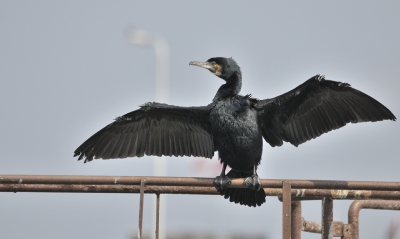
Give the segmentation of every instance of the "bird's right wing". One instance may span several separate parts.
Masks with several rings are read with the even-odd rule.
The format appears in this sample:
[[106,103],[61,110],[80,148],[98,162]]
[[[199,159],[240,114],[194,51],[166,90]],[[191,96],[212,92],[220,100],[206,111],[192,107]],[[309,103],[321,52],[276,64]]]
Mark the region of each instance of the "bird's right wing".
[[212,158],[215,150],[211,128],[209,120],[209,113],[212,105],[201,107],[181,107],[157,103],[146,103],[139,109],[124,115],[115,119],[115,121],[106,126],[88,139],[74,151],[74,156],[79,156],[78,160],[85,159],[85,162],[100,158],[104,159],[134,157],[141,157],[145,155],[168,156],[198,156]]
[[388,120],[396,120],[396,118],[389,109],[371,97],[360,91],[353,88],[348,84],[329,80],[325,80],[323,76],[316,75],[294,89],[275,98],[257,101],[255,106],[258,110],[264,139],[272,146],[281,146],[284,141],[289,142],[295,146],[317,137],[326,132],[342,127],[350,122],[355,123],[360,122]]

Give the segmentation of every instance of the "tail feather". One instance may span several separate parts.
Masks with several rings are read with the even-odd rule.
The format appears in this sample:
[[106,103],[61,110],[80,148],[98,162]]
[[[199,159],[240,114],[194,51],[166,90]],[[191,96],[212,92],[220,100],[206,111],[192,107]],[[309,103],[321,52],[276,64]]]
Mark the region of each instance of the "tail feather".
[[[253,190],[248,188],[227,188],[219,191],[220,195],[224,196],[225,199],[229,199],[230,202],[238,203],[241,205],[245,205],[251,207],[261,206],[265,201],[266,194],[262,188],[258,191]],[[228,177],[233,178],[243,178],[248,177],[252,175],[252,173],[247,173],[235,171],[236,170],[231,169],[227,175]]]

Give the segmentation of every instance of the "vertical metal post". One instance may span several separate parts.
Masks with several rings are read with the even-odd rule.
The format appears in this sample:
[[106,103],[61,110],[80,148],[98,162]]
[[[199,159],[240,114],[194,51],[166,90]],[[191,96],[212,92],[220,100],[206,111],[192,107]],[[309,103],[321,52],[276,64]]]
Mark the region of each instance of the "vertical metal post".
[[301,201],[296,201],[291,203],[291,239],[301,239],[302,220],[301,209]]
[[332,239],[333,237],[333,200],[330,198],[324,197],[322,200],[322,225],[321,238],[324,239]]
[[290,239],[291,237],[291,183],[289,182],[283,181],[282,184],[283,193],[282,198],[283,208],[282,212],[283,228],[282,226],[283,232],[283,239]]
[[138,239],[142,239],[142,233],[143,211],[144,192],[145,180],[142,179],[140,185],[140,201],[139,214],[139,218],[138,235]]
[[359,239],[359,216],[360,210],[364,208],[373,209],[396,210],[400,210],[400,201],[390,200],[355,200],[351,205],[348,212],[348,223],[350,224],[345,225],[344,233],[345,237],[343,238],[358,239]]
[[156,230],[155,234],[156,232],[156,237],[154,238],[159,239],[159,218],[160,202],[160,193],[156,193]]
[[[167,41],[163,37],[156,35],[150,33],[144,30],[139,29],[131,28],[126,33],[127,40],[131,43],[140,46],[149,46],[153,48],[155,53],[156,61],[156,68],[155,91],[155,101],[158,102],[168,103],[169,93],[169,47]],[[154,157],[153,165],[155,170],[153,171],[155,176],[167,176],[167,162],[169,161],[164,158],[160,157]],[[163,211],[160,216],[162,224],[160,236],[163,239],[165,239],[165,232],[164,223],[166,215],[166,196],[164,196],[162,201],[163,207]],[[151,234],[152,238],[154,239],[154,234]],[[153,211],[156,210],[153,206]]]

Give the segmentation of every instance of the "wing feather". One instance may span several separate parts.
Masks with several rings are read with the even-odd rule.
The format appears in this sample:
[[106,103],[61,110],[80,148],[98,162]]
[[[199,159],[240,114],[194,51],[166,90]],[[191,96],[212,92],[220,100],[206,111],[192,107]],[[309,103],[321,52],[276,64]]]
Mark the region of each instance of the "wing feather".
[[100,158],[106,159],[113,158],[140,157],[145,155],[168,156],[199,156],[211,158],[215,151],[212,132],[209,120],[209,115],[212,105],[201,107],[181,107],[157,103],[146,103],[139,109],[119,117],[113,122],[102,129],[92,136],[75,150],[74,156],[79,156],[78,160],[85,159],[85,162]]
[[325,80],[322,76],[316,75],[294,89],[284,94],[272,99],[260,100],[255,103],[255,106],[258,110],[264,139],[272,146],[281,146],[284,140],[296,146],[329,131],[342,127],[348,123],[368,122],[372,122],[384,120],[396,120],[396,118],[389,109],[371,97],[364,93],[353,88],[348,84],[329,80]]

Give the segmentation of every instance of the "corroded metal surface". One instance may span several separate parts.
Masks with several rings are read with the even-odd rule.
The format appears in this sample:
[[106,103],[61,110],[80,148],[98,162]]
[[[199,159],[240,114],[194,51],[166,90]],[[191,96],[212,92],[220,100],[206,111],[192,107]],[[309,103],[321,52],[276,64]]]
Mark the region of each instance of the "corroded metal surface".
[[[5,184],[1,185],[0,183],[0,192],[49,192],[92,193],[140,193],[140,186],[134,185],[78,185],[48,184]],[[218,195],[217,191],[212,187],[204,187],[182,186],[144,186],[144,193],[152,193],[175,194],[197,194]]]
[[302,218],[301,211],[302,213],[301,206],[301,201],[292,201],[291,208],[291,239],[301,239],[302,223]]
[[211,185],[214,179],[208,178],[175,177],[168,177],[146,176],[91,176],[69,175],[0,175],[0,184],[68,184],[91,185],[89,184],[104,185],[111,185],[115,184],[122,185],[140,185],[141,180],[146,180],[146,185],[157,185],[161,186],[165,185],[186,186],[207,186]]
[[[321,199],[325,197],[331,198],[336,200],[347,199],[400,199],[400,191],[392,191],[370,190],[347,190],[325,189],[292,189],[292,196],[294,200],[300,200],[304,199],[305,200],[315,198],[319,198]],[[277,190],[274,192],[280,194]],[[271,190],[272,194],[274,191]]]
[[333,237],[333,200],[330,198],[326,197],[322,199],[322,217],[321,219],[322,223],[321,234],[322,234],[321,238],[324,239],[332,239]]
[[[400,210],[400,187],[400,182],[339,181],[319,180],[300,180],[262,179],[261,184],[267,196],[278,196],[283,202],[283,238],[301,238],[300,230],[317,233],[322,233],[323,238],[339,237],[357,239],[359,235],[359,211],[363,208],[395,210]],[[159,212],[160,194],[186,194],[219,195],[213,185],[213,178],[169,177],[117,176],[73,176],[66,175],[62,176],[50,175],[0,175],[0,192],[57,192],[80,193],[140,193],[141,200],[140,204],[139,227],[138,233],[142,234],[143,197],[145,193],[157,194],[157,215]],[[322,223],[310,222],[301,218],[301,200],[324,200],[323,206]],[[355,199],[364,199],[353,202],[349,210],[349,225],[341,222],[332,222],[332,200],[353,200]],[[243,178],[233,179],[229,187],[238,188],[244,188]],[[377,200],[371,199],[395,199],[399,201]],[[158,236],[158,226],[155,235]]]
[[[146,185],[173,186],[212,186],[213,178],[174,177],[137,176],[89,176],[67,175],[0,175],[0,184],[72,184],[87,185],[94,184],[98,185],[102,184],[113,185],[111,184],[130,185],[140,185],[141,179],[146,180]],[[393,191],[400,190],[400,182],[383,182],[361,181],[348,181],[326,180],[303,180],[281,179],[261,179],[261,184],[263,188],[282,188],[283,181],[291,182],[291,189],[327,189],[350,190],[374,190]],[[229,187],[245,187],[243,184],[243,179],[234,179]],[[342,195],[339,191],[337,195]]]
[[[4,184],[0,183],[0,192],[59,192],[82,193],[140,193],[140,185],[114,184],[110,185],[102,184],[98,185],[92,184],[24,184]],[[359,190],[348,190],[345,196],[337,197],[337,193],[332,193],[333,190],[325,189],[291,189],[290,193],[292,197],[292,200],[320,200],[325,197],[331,198],[336,200],[369,199],[393,199],[400,200],[400,191],[381,191]],[[208,185],[208,187],[202,186],[148,186],[146,180],[146,185],[144,188],[144,193],[177,194],[187,194],[218,195],[217,191],[212,185]],[[282,189],[272,188],[263,188],[267,196],[275,196],[282,197]]]
[[[302,218],[302,231],[313,233],[317,233],[321,234],[322,230],[322,224],[318,222],[314,222],[305,220],[306,219]],[[332,224],[333,224],[333,228],[332,233],[333,231],[333,237],[343,237],[344,223],[339,221],[333,221]]]
[[355,200],[351,205],[349,209],[348,216],[348,221],[349,225],[347,228],[347,233],[346,233],[344,238],[358,239],[359,237],[359,214],[360,210],[364,208],[369,209],[373,209],[396,210],[400,210],[400,201],[386,200]]
[[302,231],[304,231],[314,233],[318,233],[320,234],[322,230],[322,226],[321,223],[315,222],[304,220],[304,217],[302,220]]
[[344,223],[339,221],[334,221],[333,224],[333,237],[343,237],[343,229]]
[[142,239],[142,237],[143,213],[144,195],[145,180],[141,180],[140,187],[140,196],[139,213],[139,217],[138,234],[138,239]]
[[156,235],[155,238],[158,239],[159,239],[159,220],[160,204],[160,193],[156,193],[156,232],[155,230]]
[[282,207],[283,205],[282,212],[282,218],[283,222],[282,229],[283,230],[282,237],[284,239],[290,239],[291,237],[291,186],[290,182],[283,181],[282,186],[281,186],[283,191],[282,200]]

